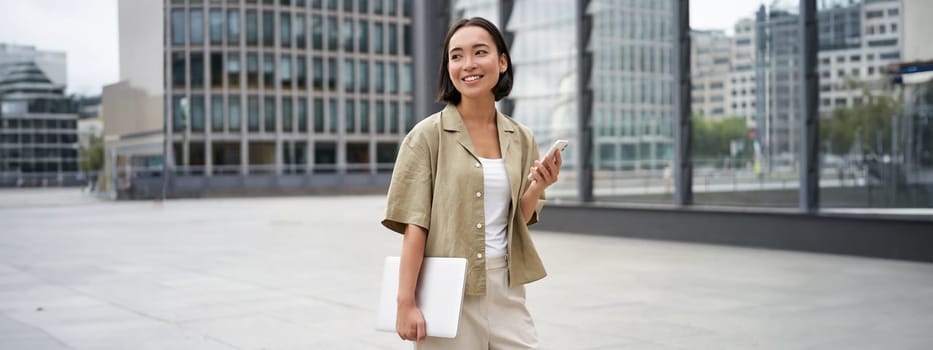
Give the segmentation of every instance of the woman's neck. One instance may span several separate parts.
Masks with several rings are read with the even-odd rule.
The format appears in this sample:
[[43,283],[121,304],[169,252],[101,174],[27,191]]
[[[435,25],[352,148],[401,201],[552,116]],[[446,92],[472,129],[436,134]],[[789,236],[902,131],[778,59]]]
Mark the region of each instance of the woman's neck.
[[460,103],[457,107],[459,113],[464,122],[485,124],[488,123],[495,123],[497,114],[496,112],[494,100],[491,95],[489,99],[476,100],[474,99],[462,99]]

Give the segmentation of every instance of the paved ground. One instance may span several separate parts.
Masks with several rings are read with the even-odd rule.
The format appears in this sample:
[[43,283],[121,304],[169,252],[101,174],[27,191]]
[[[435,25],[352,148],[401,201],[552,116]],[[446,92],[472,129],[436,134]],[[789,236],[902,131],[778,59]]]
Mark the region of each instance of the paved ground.
[[[0,190],[0,349],[410,349],[393,334],[374,332],[374,312],[383,256],[398,253],[401,238],[377,225],[384,204],[380,197],[328,197],[180,200],[166,203],[100,201],[73,190]],[[544,349],[933,349],[933,265],[853,257],[587,236],[553,232],[533,232],[551,276],[528,287],[529,306],[537,323]]]

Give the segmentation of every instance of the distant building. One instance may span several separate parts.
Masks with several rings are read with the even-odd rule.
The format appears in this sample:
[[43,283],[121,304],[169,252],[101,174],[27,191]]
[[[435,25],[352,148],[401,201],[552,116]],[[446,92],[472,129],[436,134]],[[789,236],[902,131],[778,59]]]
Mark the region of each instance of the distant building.
[[66,70],[64,53],[40,51],[30,46],[0,44],[0,186],[37,186],[74,184],[79,182],[78,168],[77,105],[64,94]]
[[691,40],[691,86],[692,92],[691,102],[693,115],[715,119],[731,115],[732,110],[729,108],[731,100],[729,92],[733,90],[730,78],[732,69],[733,49],[734,38],[719,30],[694,30],[690,32]]
[[[321,188],[385,188],[399,144],[407,131],[424,115],[416,115],[413,97],[416,42],[412,39],[414,17],[412,1],[266,1],[246,0],[218,2],[165,0],[160,2],[120,0],[119,7],[121,82],[104,88],[108,167],[119,190],[151,193],[162,184],[161,178],[145,178],[146,174],[165,166],[170,173],[170,193],[195,195],[211,191],[270,190]],[[162,18],[154,19],[152,13],[162,13]]]

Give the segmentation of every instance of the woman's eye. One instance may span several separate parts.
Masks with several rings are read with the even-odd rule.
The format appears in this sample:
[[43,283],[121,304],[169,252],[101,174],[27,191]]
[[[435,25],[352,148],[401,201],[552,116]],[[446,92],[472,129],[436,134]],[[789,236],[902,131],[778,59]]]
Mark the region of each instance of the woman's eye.
[[485,50],[480,50],[476,51],[476,54],[479,55],[483,55],[487,53],[487,51]]
[[451,60],[455,60],[460,58],[462,56],[458,54],[453,54],[455,55],[451,55],[450,58]]

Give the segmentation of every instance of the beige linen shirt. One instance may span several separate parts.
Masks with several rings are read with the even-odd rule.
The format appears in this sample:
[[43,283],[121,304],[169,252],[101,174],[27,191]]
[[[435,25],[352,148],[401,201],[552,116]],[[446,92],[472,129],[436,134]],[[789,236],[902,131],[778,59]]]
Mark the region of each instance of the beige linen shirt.
[[[467,295],[486,295],[484,192],[483,169],[477,157],[469,134],[455,106],[449,105],[440,112],[432,115],[416,125],[401,144],[387,195],[387,206],[382,225],[396,232],[403,233],[408,223],[417,225],[428,230],[424,255],[428,257],[460,257],[468,259],[466,290]],[[497,111],[497,126],[501,153],[503,157],[511,189],[511,202],[509,211],[507,235],[509,263],[509,286],[515,286],[538,280],[547,275],[531,239],[527,225],[536,222],[544,202],[543,192],[529,224],[523,220],[518,204],[531,182],[527,178],[528,171],[540,154],[531,131],[514,120]]]

